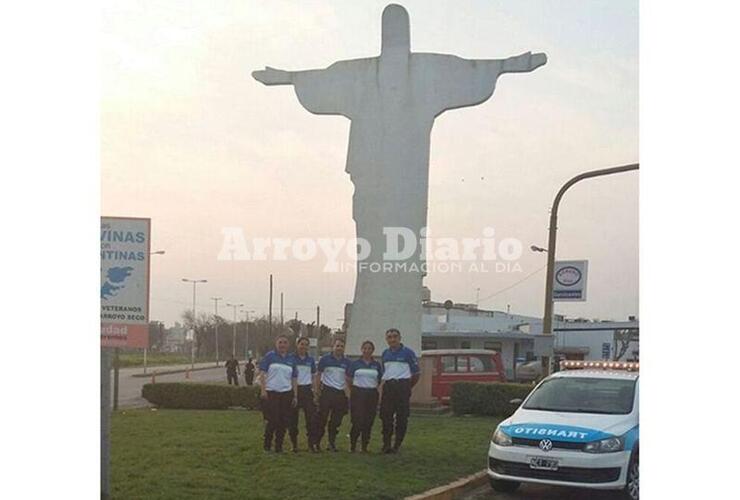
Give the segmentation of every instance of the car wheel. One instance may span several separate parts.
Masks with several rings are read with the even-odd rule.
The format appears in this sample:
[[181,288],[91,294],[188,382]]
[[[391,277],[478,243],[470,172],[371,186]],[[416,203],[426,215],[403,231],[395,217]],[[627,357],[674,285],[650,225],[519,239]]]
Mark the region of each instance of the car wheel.
[[505,493],[509,493],[513,492],[519,488],[521,482],[503,480],[491,479],[490,482],[491,486],[495,491]]
[[636,450],[630,460],[628,468],[625,489],[625,497],[630,500],[639,500],[639,454]]

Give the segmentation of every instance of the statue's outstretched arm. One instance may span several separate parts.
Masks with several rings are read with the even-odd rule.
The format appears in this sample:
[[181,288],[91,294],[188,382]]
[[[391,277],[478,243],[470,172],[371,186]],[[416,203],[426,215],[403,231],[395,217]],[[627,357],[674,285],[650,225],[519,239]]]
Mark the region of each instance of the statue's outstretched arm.
[[267,67],[263,70],[253,71],[252,76],[258,81],[266,85],[293,85],[300,103],[309,111],[316,114],[342,115],[349,118],[355,105],[355,83],[358,61],[340,61],[324,69],[318,69],[294,71],[288,71]]

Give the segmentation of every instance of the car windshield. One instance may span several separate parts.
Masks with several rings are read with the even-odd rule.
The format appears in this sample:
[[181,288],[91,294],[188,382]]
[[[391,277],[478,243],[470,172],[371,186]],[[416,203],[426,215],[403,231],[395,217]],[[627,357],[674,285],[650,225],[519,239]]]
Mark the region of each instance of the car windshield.
[[524,405],[523,409],[564,412],[608,414],[627,414],[631,413],[633,406],[636,381],[628,379],[592,378],[580,377],[556,377],[545,381],[533,392]]

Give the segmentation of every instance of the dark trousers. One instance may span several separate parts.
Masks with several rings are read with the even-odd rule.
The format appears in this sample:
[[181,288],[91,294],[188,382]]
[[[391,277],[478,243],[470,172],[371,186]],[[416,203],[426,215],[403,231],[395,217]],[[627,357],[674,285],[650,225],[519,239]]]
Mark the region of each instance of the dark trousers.
[[314,400],[313,388],[309,385],[298,386],[298,391],[297,406],[292,409],[291,417],[288,429],[291,441],[294,447],[297,447],[299,413],[303,408],[307,435],[309,446],[314,443],[316,413],[317,409]]
[[406,433],[409,414],[409,404],[411,393],[411,385],[409,379],[402,379],[398,380],[389,380],[385,381],[380,405],[380,417],[382,421],[383,433],[383,441],[385,449],[390,447],[391,437],[395,434],[395,442],[393,446],[396,448],[400,447]]
[[245,382],[247,386],[251,386],[253,385],[254,377],[254,372],[245,372]]
[[227,376],[228,384],[231,385],[233,380],[233,385],[239,386],[238,379],[238,377],[236,372],[227,372]]
[[348,402],[344,391],[338,390],[322,384],[319,400],[319,408],[317,420],[316,435],[315,444],[318,445],[323,437],[328,423],[328,439],[330,444],[334,444],[337,433],[342,421],[348,410]]
[[266,421],[264,436],[264,446],[270,448],[272,443],[273,435],[275,440],[275,450],[282,450],[285,433],[290,421],[291,414],[293,409],[292,407],[293,391],[279,392],[267,391],[267,400],[262,400],[263,411]]
[[353,386],[351,390],[351,398],[350,402],[351,414],[351,420],[350,441],[352,449],[354,450],[358,437],[361,437],[362,448],[365,450],[370,440],[371,432],[377,410],[378,398],[378,393],[377,389],[371,388],[361,388]]

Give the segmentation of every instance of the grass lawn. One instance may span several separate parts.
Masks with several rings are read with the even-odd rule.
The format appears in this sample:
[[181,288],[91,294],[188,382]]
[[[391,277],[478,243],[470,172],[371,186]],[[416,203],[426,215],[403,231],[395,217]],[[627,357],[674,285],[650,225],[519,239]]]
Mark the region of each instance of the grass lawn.
[[395,499],[421,492],[483,469],[490,435],[498,420],[492,418],[476,417],[424,416],[412,417],[403,447],[398,455],[380,455],[380,420],[376,419],[369,454],[347,453],[349,417],[345,417],[337,442],[340,452],[315,454],[308,453],[302,427],[300,439],[301,453],[267,454],[262,449],[262,418],[260,413],[252,411],[160,410],[128,410],[113,414],[111,444],[112,495],[114,499],[260,499],[275,498],[278,491],[283,499]]

